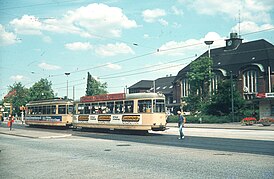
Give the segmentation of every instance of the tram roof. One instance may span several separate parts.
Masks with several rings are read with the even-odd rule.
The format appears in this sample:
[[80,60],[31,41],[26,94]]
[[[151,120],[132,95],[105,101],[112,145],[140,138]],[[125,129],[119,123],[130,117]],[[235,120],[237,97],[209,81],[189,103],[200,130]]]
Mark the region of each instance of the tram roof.
[[40,100],[34,101],[30,101],[27,105],[39,104],[42,103],[49,104],[53,104],[68,103],[73,103],[73,100],[69,99],[58,98],[54,98],[52,99]]
[[130,99],[136,99],[153,98],[165,98],[163,93],[133,93],[129,94],[121,93],[116,93],[114,94],[104,94],[92,96],[84,96],[80,98],[80,101],[74,101],[77,102],[92,102],[109,101],[125,100]]
[[148,98],[165,98],[164,94],[162,93],[133,93],[129,94],[126,94],[126,99],[133,99]]

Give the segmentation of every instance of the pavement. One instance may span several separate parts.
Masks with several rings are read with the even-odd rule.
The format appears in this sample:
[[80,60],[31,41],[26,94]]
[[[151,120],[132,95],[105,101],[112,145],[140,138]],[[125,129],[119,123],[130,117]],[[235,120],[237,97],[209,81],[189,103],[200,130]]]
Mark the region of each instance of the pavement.
[[[43,139],[56,138],[61,138],[68,137],[72,136],[72,134],[68,134],[53,132],[33,130],[22,129],[18,128],[13,128],[11,131],[7,126],[7,122],[3,122],[0,126],[0,134],[18,136],[22,137],[35,138]],[[225,123],[223,124],[185,124],[185,128],[188,129],[192,129],[197,128],[197,131],[200,127],[200,131],[202,129],[226,129],[245,130],[254,130],[269,131],[274,131],[274,123],[270,126],[264,126],[260,124],[255,124],[251,126],[242,125],[241,123]],[[161,133],[172,134],[176,132],[177,135],[177,124],[177,123],[168,123],[167,126],[167,130]],[[15,121],[16,126],[17,125],[26,125],[19,121]]]

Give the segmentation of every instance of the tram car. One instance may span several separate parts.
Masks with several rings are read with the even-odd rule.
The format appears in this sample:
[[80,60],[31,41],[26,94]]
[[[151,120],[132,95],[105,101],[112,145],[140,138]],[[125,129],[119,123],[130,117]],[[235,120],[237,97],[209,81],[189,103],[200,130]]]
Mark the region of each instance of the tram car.
[[117,130],[131,130],[146,131],[150,130],[159,131],[163,131],[166,129],[165,96],[160,93],[137,93],[131,94],[119,93],[114,94],[106,94],[94,96],[84,96],[79,99],[81,100],[74,103],[75,107],[75,113],[73,117],[73,127],[78,128],[91,128]]
[[58,126],[67,127],[72,126],[73,114],[73,101],[68,99],[55,98],[57,99],[52,99],[35,101],[31,101],[27,104],[26,105],[26,111],[25,122],[27,125],[34,126]]

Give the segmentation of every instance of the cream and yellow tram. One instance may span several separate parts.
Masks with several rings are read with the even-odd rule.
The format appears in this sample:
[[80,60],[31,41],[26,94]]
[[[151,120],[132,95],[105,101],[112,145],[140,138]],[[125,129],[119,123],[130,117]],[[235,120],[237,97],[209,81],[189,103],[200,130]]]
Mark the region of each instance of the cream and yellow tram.
[[81,97],[80,101],[75,102],[75,113],[73,119],[73,126],[76,128],[80,127],[83,128],[102,128],[114,130],[116,129],[133,130],[143,130],[141,131],[153,130],[157,131],[161,130],[165,130],[166,126],[165,102],[165,98],[163,94],[155,93],[139,93],[131,94],[119,93],[114,94],[109,94],[93,96],[85,96]]
[[73,101],[71,100],[59,99],[60,98],[56,99],[51,99],[47,100],[33,101],[29,102],[26,106],[26,111],[25,122],[27,125],[52,126],[60,126],[67,127],[72,125],[73,113]]

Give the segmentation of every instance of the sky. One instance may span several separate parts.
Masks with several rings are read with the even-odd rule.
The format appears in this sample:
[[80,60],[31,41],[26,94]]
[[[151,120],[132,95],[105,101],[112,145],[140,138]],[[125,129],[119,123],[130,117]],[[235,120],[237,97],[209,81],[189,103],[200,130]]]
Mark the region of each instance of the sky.
[[87,74],[89,72],[96,79],[103,83],[107,83],[109,93],[119,93],[141,80],[153,80],[169,75],[176,76],[179,71],[200,55],[207,51],[209,47],[203,41],[210,40],[214,41],[210,48],[217,48],[225,46],[225,41],[231,32],[238,32],[245,42],[264,39],[274,45],[274,0],[149,0],[108,0],[104,1],[86,0],[18,0],[14,1],[8,0],[0,0],[0,97],[3,98],[8,92],[8,86],[20,81],[27,89],[42,78],[47,78],[52,84],[55,95],[62,97],[67,95],[67,83],[69,98],[73,98],[77,99],[85,95]]

